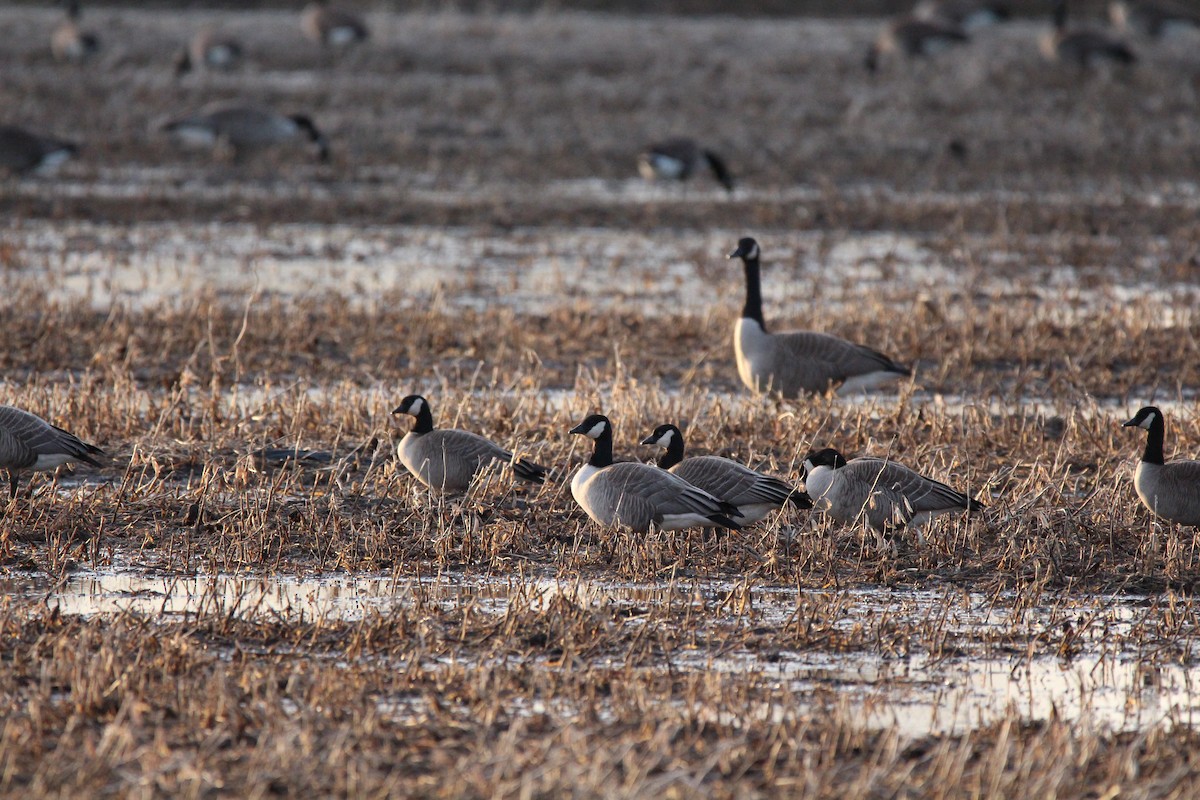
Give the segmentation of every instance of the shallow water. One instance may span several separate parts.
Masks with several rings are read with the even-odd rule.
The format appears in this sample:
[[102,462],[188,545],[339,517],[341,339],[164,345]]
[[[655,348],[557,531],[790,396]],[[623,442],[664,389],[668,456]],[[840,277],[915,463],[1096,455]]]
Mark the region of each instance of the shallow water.
[[[785,714],[817,713],[833,699],[843,711],[868,728],[895,728],[910,736],[963,731],[985,726],[1014,713],[1026,721],[1055,717],[1114,730],[1142,730],[1159,725],[1200,726],[1200,672],[1193,664],[1141,658],[1129,649],[1153,626],[1161,611],[1145,598],[1084,596],[1031,607],[1014,607],[1014,599],[953,590],[945,592],[854,589],[837,592],[803,591],[790,587],[752,587],[749,605],[733,610],[726,601],[734,586],[727,582],[690,580],[666,584],[626,584],[601,580],[538,578],[491,579],[452,574],[423,578],[320,576],[313,577],[159,576],[130,572],[79,572],[52,588],[32,578],[0,581],[4,594],[38,599],[68,615],[135,613],[153,618],[216,614],[247,618],[354,621],[423,603],[500,617],[515,605],[537,611],[559,595],[584,606],[621,610],[626,625],[650,624],[658,612],[690,609],[698,624],[698,645],[674,650],[660,669],[753,675],[798,697],[801,707],[782,709],[774,705],[737,710],[738,721],[748,724]],[[847,632],[885,620],[930,634],[928,642],[918,635],[901,651],[854,650],[849,652],[816,650],[728,651],[705,643],[725,640],[708,634],[741,623],[777,628],[788,624],[818,594],[828,629]],[[1063,629],[1072,630],[1069,659],[1057,653]],[[946,652],[933,652],[932,639],[951,643]]]

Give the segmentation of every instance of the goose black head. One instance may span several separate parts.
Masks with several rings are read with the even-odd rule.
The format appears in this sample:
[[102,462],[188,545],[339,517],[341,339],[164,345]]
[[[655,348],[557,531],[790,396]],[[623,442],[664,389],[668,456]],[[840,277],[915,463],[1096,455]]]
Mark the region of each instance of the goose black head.
[[291,121],[316,145],[318,161],[327,162],[330,156],[328,141],[309,116],[301,114],[290,116]]
[[836,469],[846,466],[847,462],[845,458],[836,450],[832,448],[826,448],[819,451],[812,452],[805,458],[804,465],[805,473],[807,474],[817,467],[824,466]]
[[423,411],[428,410],[429,406],[428,402],[422,396],[414,394],[405,397],[397,407],[392,412],[393,415],[397,415],[406,414],[415,417],[419,417]]
[[610,421],[606,416],[599,414],[592,414],[585,419],[579,424],[569,431],[570,434],[583,435],[593,439],[598,440],[607,435],[611,436],[612,427]]
[[1150,431],[1156,423],[1162,424],[1163,417],[1161,412],[1157,407],[1150,406],[1140,409],[1134,417],[1123,424],[1123,427],[1140,427]]
[[745,237],[739,240],[737,248],[726,257],[730,259],[740,258],[745,261],[758,259],[760,255],[760,251],[759,246],[755,239],[749,237]]
[[681,434],[678,428],[674,425],[669,423],[658,426],[651,435],[642,440],[641,444],[657,446],[666,449],[670,447],[672,443],[680,438]]

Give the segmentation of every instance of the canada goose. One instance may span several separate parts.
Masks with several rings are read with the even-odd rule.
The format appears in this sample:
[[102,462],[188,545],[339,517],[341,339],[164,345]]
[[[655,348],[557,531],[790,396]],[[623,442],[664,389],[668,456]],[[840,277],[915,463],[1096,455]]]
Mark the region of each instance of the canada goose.
[[733,191],[734,185],[733,179],[723,159],[712,151],[699,146],[697,142],[689,138],[676,138],[650,145],[638,155],[638,169],[643,178],[649,181],[658,180],[669,180],[686,181],[690,178],[702,161],[706,163],[716,179],[728,191]]
[[70,142],[47,136],[37,135],[17,126],[0,125],[0,171],[16,175],[33,172],[48,174],[53,172],[61,164],[78,153],[78,146]]
[[495,461],[510,463],[515,476],[524,481],[540,484],[545,481],[548,469],[518,457],[483,436],[466,431],[454,429],[435,429],[430,404],[425,398],[419,395],[409,395],[392,411],[394,415],[406,414],[415,417],[414,425],[397,446],[397,454],[401,462],[416,478],[431,489],[447,492],[465,492],[481,469]]
[[695,456],[684,459],[685,446],[682,434],[674,424],[659,425],[641,444],[662,447],[667,452],[656,462],[659,468],[667,470],[719,499],[736,506],[741,514],[739,524],[746,525],[759,521],[768,514],[788,503],[801,508],[812,508],[811,500],[804,492],[777,478],[765,475],[727,458],[712,456]]
[[195,69],[216,70],[232,70],[238,66],[242,58],[242,47],[236,40],[216,36],[210,31],[201,31],[194,36],[188,46],[180,51],[175,60],[175,73],[178,77]]
[[34,414],[12,406],[2,405],[0,409],[0,467],[8,471],[10,479],[10,497],[16,497],[19,473],[23,470],[40,471],[50,470],[69,462],[80,461],[96,466],[102,466],[93,456],[104,455],[102,450],[81,440],[72,434],[47,422]]
[[1157,38],[1175,31],[1194,30],[1200,29],[1200,9],[1170,0],[1114,0],[1109,6],[1109,18],[1114,27],[1123,32],[1134,26],[1151,37]]
[[1010,18],[1011,12],[1007,3],[994,0],[923,0],[913,10],[913,16],[920,19],[945,21],[957,26],[968,32],[1000,23]]
[[329,6],[325,0],[318,0],[307,5],[302,12],[301,21],[301,28],[306,37],[319,44],[330,46],[343,46],[365,41],[370,33],[364,22],[357,16],[343,9]]
[[905,16],[890,21],[869,48],[865,61],[866,68],[872,73],[878,71],[881,57],[901,52],[910,57],[931,56],[944,51],[955,45],[968,42],[970,37],[962,27],[952,22],[939,18],[924,19],[913,16]]
[[1200,526],[1200,460],[1179,460],[1165,464],[1163,450],[1165,423],[1161,411],[1155,407],[1144,407],[1131,419],[1124,423],[1123,427],[1141,427],[1148,431],[1147,446],[1136,469],[1134,482],[1137,493],[1143,504],[1153,513],[1170,521],[1189,526]]
[[309,117],[302,115],[287,116],[265,109],[236,106],[219,106],[161,124],[160,128],[183,146],[214,149],[222,146],[231,148],[238,158],[245,152],[307,138],[316,145],[318,160],[327,161],[329,157],[328,142]]
[[572,494],[589,517],[601,525],[629,528],[636,532],[647,532],[652,525],[660,530],[718,526],[737,530],[741,525],[730,517],[741,517],[738,509],[667,471],[636,462],[613,463],[612,454],[612,425],[606,416],[594,414],[570,430],[571,434],[584,435],[595,441],[593,454],[588,462],[579,468],[571,483]]
[[55,28],[51,37],[51,49],[55,58],[61,61],[79,62],[87,59],[99,51],[99,40],[93,33],[84,31],[78,26],[81,15],[80,3],[74,0],[67,2],[66,16]]
[[763,317],[760,278],[760,247],[754,239],[747,237],[740,240],[737,247],[727,258],[741,258],[745,267],[746,299],[741,319],[734,326],[734,347],[740,378],[754,392],[773,391],[790,398],[805,393],[821,393],[837,386],[839,394],[861,392],[911,375],[911,370],[877,351],[825,333],[802,331],[768,334]]
[[975,511],[984,508],[983,504],[938,481],[926,477],[898,463],[883,459],[862,457],[847,461],[836,449],[825,449],[808,454],[804,463],[806,489],[816,508],[824,511],[832,518],[845,524],[862,520],[878,531],[911,523],[919,524],[938,514],[959,510]]
[[1042,53],[1048,58],[1064,62],[1075,62],[1081,69],[1100,61],[1108,61],[1128,65],[1136,63],[1136,55],[1125,41],[1115,34],[1097,28],[1068,28],[1068,0],[1057,0],[1054,9],[1054,30],[1044,35],[1041,40]]

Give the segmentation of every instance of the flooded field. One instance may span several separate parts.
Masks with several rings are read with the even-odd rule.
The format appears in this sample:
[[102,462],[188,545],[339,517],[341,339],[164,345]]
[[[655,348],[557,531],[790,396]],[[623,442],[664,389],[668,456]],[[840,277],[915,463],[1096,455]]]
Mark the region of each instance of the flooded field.
[[[26,6],[0,9],[0,119],[80,141],[81,153],[53,175],[0,176],[0,402],[28,409],[104,448],[103,465],[21,477],[18,496],[0,505],[0,796],[838,797],[1185,797],[1200,780],[1194,754],[1200,742],[1200,536],[1153,518],[1137,501],[1131,478],[1146,437],[1120,424],[1151,402],[1167,414],[1167,459],[1200,455],[1200,288],[1200,33],[1136,41],[1138,67],[1056,65],[1035,55],[1048,21],[1024,17],[933,59],[891,59],[872,77],[861,63],[882,19],[478,11],[403,11],[363,4],[374,35],[367,46],[339,53],[304,41],[291,10],[85,8],[107,44],[87,66],[57,64],[46,43],[60,10]],[[586,450],[567,430],[597,410],[612,416],[619,461],[657,455],[637,443],[661,421],[681,424],[691,452],[725,455],[800,484],[805,455],[821,446],[896,459],[984,501],[987,509],[884,537],[804,511],[782,511],[736,534],[607,532],[585,518],[568,485]],[[916,369],[893,393],[786,401],[749,395],[738,381],[730,334],[744,299],[740,265],[725,257],[746,234],[762,243],[767,324],[823,330],[879,348]],[[553,470],[545,486],[519,485],[500,469],[459,498],[430,495],[393,457],[408,424],[390,413],[412,391],[428,396],[437,425],[479,431]],[[244,157],[179,150],[156,130],[161,121],[216,101],[263,104],[312,117],[331,141],[329,164],[296,146]],[[705,174],[684,185],[644,183],[635,161],[643,143],[685,133],[723,153],[737,181],[730,193]],[[249,56],[240,71],[172,76],[171,56],[193,32],[208,26],[240,38]]]

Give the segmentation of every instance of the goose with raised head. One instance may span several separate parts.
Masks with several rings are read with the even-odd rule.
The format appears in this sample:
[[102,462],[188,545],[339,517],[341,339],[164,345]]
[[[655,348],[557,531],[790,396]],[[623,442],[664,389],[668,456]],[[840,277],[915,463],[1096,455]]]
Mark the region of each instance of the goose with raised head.
[[862,457],[847,461],[836,449],[828,448],[808,454],[804,463],[805,487],[815,507],[841,523],[855,523],[863,521],[878,531],[910,524],[919,524],[936,515],[954,511],[976,511],[984,508],[983,504],[941,482],[927,477],[901,464],[885,459]]
[[80,3],[74,0],[67,2],[66,16],[55,28],[51,35],[51,49],[55,58],[61,61],[81,62],[95,55],[100,49],[99,39],[94,33],[83,30],[80,26],[81,12]]
[[665,451],[656,464],[717,498],[735,506],[741,514],[739,524],[746,525],[758,522],[770,513],[788,504],[801,508],[812,508],[812,502],[806,493],[777,478],[763,474],[728,458],[710,455],[685,457],[685,445],[683,435],[677,426],[668,423],[659,426],[641,444],[662,447]]
[[1161,411],[1155,406],[1141,408],[1133,418],[1124,423],[1123,427],[1140,427],[1148,432],[1146,448],[1135,472],[1134,483],[1136,491],[1143,504],[1154,514],[1172,522],[1190,526],[1200,526],[1200,460],[1178,460],[1166,463],[1164,457],[1165,420]]
[[51,424],[33,413],[12,406],[2,405],[0,409],[0,467],[8,471],[10,480],[10,497],[16,497],[20,471],[47,471],[68,463],[80,461],[95,466],[102,466],[95,456],[104,456],[103,451],[93,445],[86,443],[67,431]]
[[1157,38],[1179,32],[1200,30],[1200,8],[1194,3],[1186,4],[1172,0],[1115,0],[1109,4],[1109,18],[1114,27],[1121,31],[1136,29],[1153,38]]
[[1052,60],[1074,63],[1082,68],[1104,61],[1125,65],[1135,64],[1137,60],[1136,54],[1120,36],[1107,30],[1088,27],[1068,27],[1068,0],[1056,0],[1053,14],[1054,30],[1045,34],[1040,42],[1043,55]]
[[638,155],[638,169],[643,178],[649,181],[662,180],[687,181],[703,163],[709,168],[718,182],[728,191],[733,192],[734,181],[725,161],[712,150],[701,147],[695,140],[688,138],[675,138],[650,145]]
[[64,162],[78,154],[78,146],[73,143],[48,136],[36,134],[17,126],[7,125],[0,125],[0,173],[19,175],[28,173],[51,174]]
[[175,62],[175,73],[178,77],[195,69],[229,71],[237,68],[241,64],[243,52],[241,44],[232,38],[219,36],[210,31],[206,30],[197,33],[186,47],[178,53]]
[[922,57],[936,55],[957,45],[969,42],[970,36],[960,25],[940,18],[922,18],[914,16],[904,16],[890,21],[880,33],[869,48],[864,63],[869,72],[875,73],[879,68],[881,59],[900,52],[909,57]]
[[802,331],[771,333],[767,331],[762,310],[760,247],[754,239],[748,237],[740,240],[737,247],[728,257],[742,259],[745,274],[746,298],[742,316],[734,327],[734,348],[739,374],[744,384],[754,392],[777,392],[788,398],[807,393],[822,393],[834,388],[841,395],[873,389],[910,376],[911,370],[876,350],[822,332]]
[[207,149],[230,148],[238,159],[248,152],[298,141],[309,141],[315,146],[318,160],[327,161],[329,157],[328,141],[307,115],[285,115],[271,110],[253,107],[219,105],[163,123],[160,128],[182,146]]
[[483,436],[464,430],[435,428],[430,403],[422,396],[413,394],[405,397],[392,413],[396,415],[409,415],[415,419],[412,429],[403,437],[397,447],[397,455],[400,461],[420,482],[437,491],[453,493],[465,492],[479,473],[494,462],[511,465],[514,476],[523,481],[538,484],[544,483],[548,469],[519,457]]
[[660,530],[674,530],[692,527],[723,527],[736,530],[740,528],[740,513],[736,506],[719,499],[670,472],[638,462],[614,463],[612,453],[612,425],[608,418],[594,413],[570,430],[570,434],[587,436],[595,441],[592,456],[575,474],[571,483],[572,496],[591,519],[604,526],[629,528],[636,532],[647,532],[652,526]]
[[351,12],[341,8],[331,6],[324,0],[317,0],[305,6],[301,16],[301,28],[305,36],[312,41],[325,46],[342,47],[365,41],[369,36],[369,30],[363,20]]

